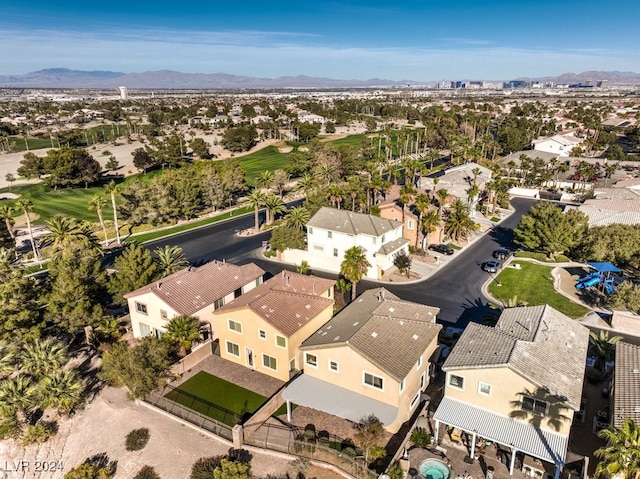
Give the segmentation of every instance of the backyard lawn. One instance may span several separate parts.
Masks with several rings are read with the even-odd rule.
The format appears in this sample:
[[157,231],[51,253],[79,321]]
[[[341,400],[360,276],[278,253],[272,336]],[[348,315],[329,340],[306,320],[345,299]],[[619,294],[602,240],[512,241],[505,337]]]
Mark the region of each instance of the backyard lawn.
[[[265,397],[207,373],[202,370],[175,389],[164,396],[199,412],[213,419],[231,426],[235,425],[242,416],[247,413],[253,413],[266,399]],[[212,407],[208,403],[219,407]],[[202,400],[198,401],[193,396]],[[182,391],[189,394],[181,394]]]
[[588,313],[589,309],[570,300],[556,291],[554,287],[554,282],[551,272],[552,268],[523,261],[521,262],[514,261],[510,264],[521,264],[520,269],[510,268],[503,269],[489,285],[489,291],[495,298],[505,301],[517,297],[518,302],[525,302],[529,306],[548,304],[554,308],[572,318],[578,318]]

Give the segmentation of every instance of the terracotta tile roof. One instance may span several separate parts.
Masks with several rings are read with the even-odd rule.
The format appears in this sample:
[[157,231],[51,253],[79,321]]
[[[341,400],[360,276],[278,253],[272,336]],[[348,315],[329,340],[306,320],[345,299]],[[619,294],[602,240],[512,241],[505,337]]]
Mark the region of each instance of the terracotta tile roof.
[[241,287],[264,275],[264,270],[252,263],[240,266],[218,261],[214,261],[199,267],[189,267],[129,293],[123,296],[127,299],[134,298],[142,294],[152,293],[174,310],[180,315],[191,315]]
[[539,387],[547,388],[552,394],[566,398],[569,405],[577,411],[580,406],[589,335],[587,328],[547,305],[530,307],[508,308],[503,311],[495,328],[470,323],[461,336],[443,366],[443,370],[474,369],[501,366],[509,367]]
[[613,423],[614,427],[619,428],[622,424],[623,418],[631,418],[637,425],[640,421],[640,346],[630,344],[621,341],[616,344],[615,368],[613,398]]
[[249,308],[278,330],[287,336],[290,336],[333,304],[335,300],[319,296],[335,285],[335,281],[313,276],[284,271],[282,273],[271,278],[252,290],[237,298],[216,311],[216,314],[245,308]]
[[419,358],[436,338],[442,327],[434,322],[440,309],[402,300],[382,287],[366,291],[301,344],[301,349],[314,349],[328,346],[347,345],[398,381],[404,379],[417,362]]
[[325,207],[323,207],[308,221],[307,226],[315,227],[338,232],[354,235],[363,234],[377,237],[401,227],[403,223],[366,214],[352,212],[347,210],[341,210]]

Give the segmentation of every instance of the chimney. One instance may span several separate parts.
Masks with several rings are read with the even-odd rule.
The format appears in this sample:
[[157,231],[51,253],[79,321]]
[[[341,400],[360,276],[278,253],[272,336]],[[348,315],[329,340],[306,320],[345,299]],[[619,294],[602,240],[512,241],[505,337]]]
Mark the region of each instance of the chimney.
[[290,284],[289,279],[290,281],[290,276],[288,275],[285,276],[286,281],[286,285],[289,286]]
[[384,289],[381,289],[380,294],[381,300],[384,300]]

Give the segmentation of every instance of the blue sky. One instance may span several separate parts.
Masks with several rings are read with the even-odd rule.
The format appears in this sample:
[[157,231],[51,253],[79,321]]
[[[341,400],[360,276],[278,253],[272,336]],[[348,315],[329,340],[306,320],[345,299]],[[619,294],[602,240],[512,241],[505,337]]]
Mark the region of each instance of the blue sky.
[[185,0],[172,2],[140,0],[75,1],[55,0],[0,0],[0,75],[21,74],[45,68],[63,67],[82,70],[108,70],[129,73],[164,69],[192,73],[222,73],[271,78],[287,75],[305,75],[344,79],[377,78],[420,81],[463,79],[506,80],[522,76],[536,77],[592,70],[640,72],[640,0],[598,1],[442,0],[368,1],[270,0],[257,1]]

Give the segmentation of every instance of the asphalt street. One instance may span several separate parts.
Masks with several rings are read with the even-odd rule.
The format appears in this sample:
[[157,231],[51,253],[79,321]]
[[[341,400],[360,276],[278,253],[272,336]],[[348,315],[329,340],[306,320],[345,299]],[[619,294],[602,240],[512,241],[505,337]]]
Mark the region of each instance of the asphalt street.
[[[445,324],[463,327],[470,321],[480,319],[489,309],[481,291],[482,284],[490,278],[490,274],[482,271],[481,264],[490,259],[493,251],[501,246],[514,248],[512,230],[516,227],[522,217],[536,201],[516,197],[510,202],[516,211],[492,230],[462,250],[457,252],[432,276],[422,282],[402,285],[385,283],[384,286],[400,298],[441,308],[439,318]],[[264,259],[261,253],[261,243],[270,238],[270,231],[250,236],[238,236],[238,232],[252,227],[254,223],[253,213],[144,244],[151,250],[163,245],[176,245],[182,248],[185,255],[192,264],[201,264],[215,259],[228,261],[237,264],[254,262],[270,274],[277,274],[283,269],[293,269],[292,267]],[[370,288],[379,287],[380,283],[368,281],[358,282],[358,293]],[[336,275],[314,271],[315,275],[335,278]]]

